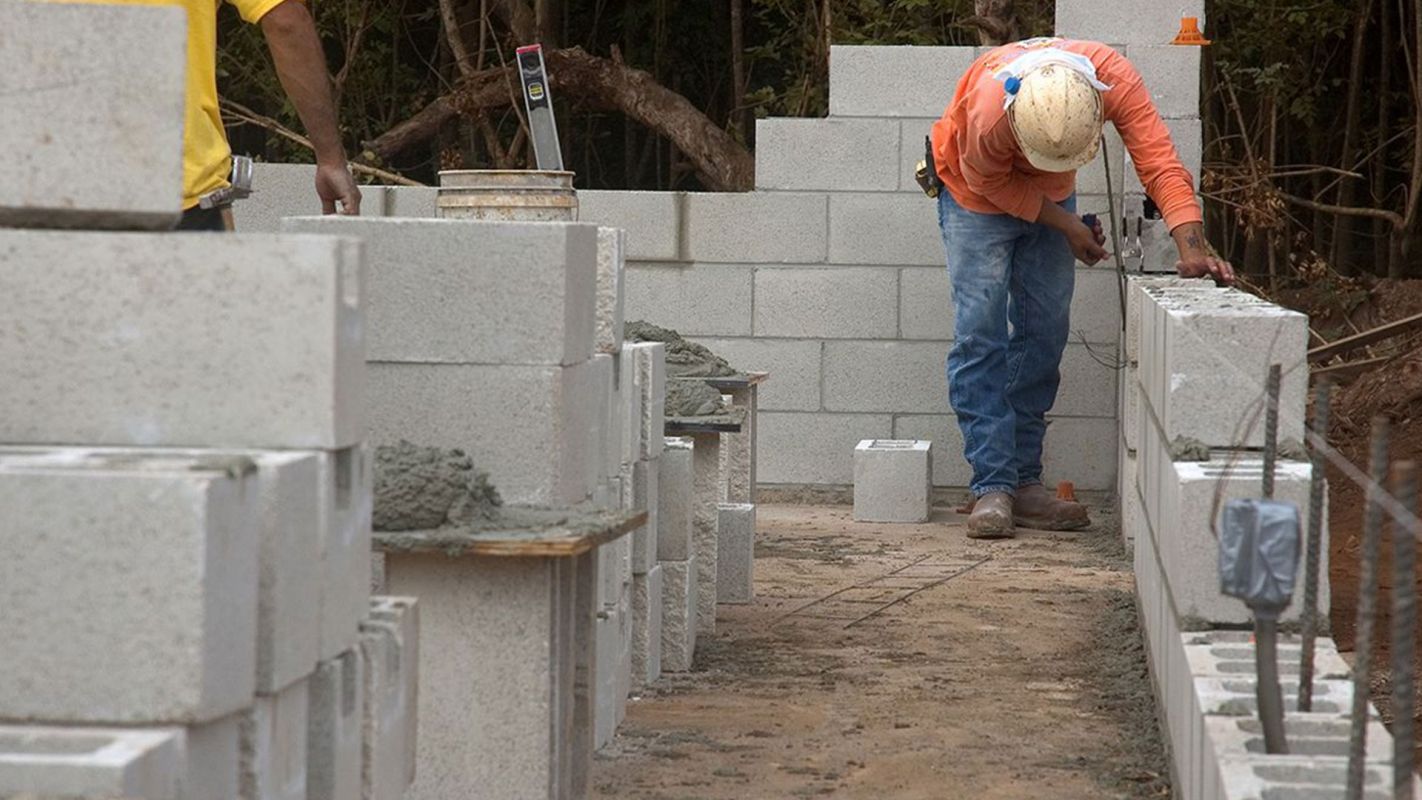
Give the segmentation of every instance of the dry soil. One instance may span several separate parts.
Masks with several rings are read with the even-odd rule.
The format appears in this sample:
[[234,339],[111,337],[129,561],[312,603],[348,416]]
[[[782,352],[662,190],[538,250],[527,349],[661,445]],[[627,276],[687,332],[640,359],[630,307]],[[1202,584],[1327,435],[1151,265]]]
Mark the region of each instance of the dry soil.
[[1127,572],[1108,516],[1095,532],[1071,535],[1025,532],[1015,541],[987,544],[966,540],[960,517],[944,510],[923,526],[854,523],[848,507],[762,506],[758,523],[755,604],[721,607],[717,633],[701,638],[694,672],[668,676],[632,704],[616,740],[597,756],[593,778],[596,798],[663,798],[667,800],[779,798],[1092,798],[1169,796]]

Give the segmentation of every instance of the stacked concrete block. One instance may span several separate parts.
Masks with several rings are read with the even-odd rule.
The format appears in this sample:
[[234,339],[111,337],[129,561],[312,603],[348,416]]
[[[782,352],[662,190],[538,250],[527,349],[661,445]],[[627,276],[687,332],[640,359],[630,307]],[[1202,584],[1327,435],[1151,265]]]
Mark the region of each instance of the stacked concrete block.
[[663,608],[661,641],[663,672],[686,672],[692,668],[698,632],[699,582],[697,557],[693,554],[686,560],[661,562],[663,589]]
[[317,536],[321,563],[319,640],[318,651],[320,659],[330,659],[355,647],[359,624],[367,615],[370,593],[369,581],[356,580],[357,576],[369,576],[372,570],[371,531],[373,507],[373,457],[369,445],[363,444],[318,453],[320,518]]
[[1204,0],[1185,0],[1175,3],[1161,3],[1154,0],[1129,0],[1112,6],[1108,12],[1103,12],[1102,6],[1089,0],[1059,0],[1056,4],[1056,31],[1059,36],[1088,39],[1119,44],[1167,44],[1172,41],[1179,30],[1182,16],[1197,17],[1205,25]]
[[307,797],[311,800],[339,800],[361,796],[362,787],[365,664],[356,650],[350,650],[334,658],[322,661],[309,680]]
[[830,117],[901,117],[936,118],[944,112],[958,81],[980,52],[978,48],[966,46],[924,47],[832,46],[830,56]]
[[858,521],[915,523],[927,521],[931,510],[931,496],[932,442],[924,440],[863,440],[856,446],[854,454],[854,519]]
[[681,237],[685,194],[673,192],[579,190],[579,217],[581,221],[622,228],[626,231],[626,259],[638,261],[669,262],[683,259]]
[[419,665],[418,633],[419,629],[418,607],[414,597],[377,597],[372,600],[370,619],[362,623],[359,650],[364,675],[362,706],[362,796],[370,800],[398,800],[415,778],[417,682]]
[[[0,47],[0,96],[6,97],[6,111],[0,123],[0,138],[11,155],[0,161],[0,226],[167,229],[176,223],[182,208],[184,57],[186,50],[186,18],[179,9],[167,7],[83,7],[29,3],[7,3],[0,7],[0,30],[24,32]],[[103,163],[103,175],[95,176],[95,163]]]
[[691,550],[696,562],[697,602],[696,613],[698,632],[714,633],[716,625],[717,583],[719,547],[718,542],[719,513],[722,485],[720,481],[720,434],[693,434],[692,465],[692,489],[693,497]]
[[696,505],[694,478],[694,446],[689,439],[666,438],[664,451],[659,461],[657,558],[662,577],[662,631],[661,636],[662,668],[667,671],[684,671],[690,668],[695,645],[697,606],[697,571],[696,550],[693,544],[693,521]]
[[758,190],[895,191],[899,188],[900,123],[891,119],[806,119],[772,118],[757,121],[755,186]]
[[717,552],[716,599],[718,603],[746,604],[754,599],[753,581],[754,551],[756,508],[755,504],[735,503],[724,503],[717,506]]
[[643,574],[635,575],[633,579],[631,599],[632,623],[631,681],[633,689],[637,690],[656,682],[662,674],[662,639],[664,604],[663,568],[659,563]]
[[131,797],[158,800],[179,800],[183,786],[185,735],[181,729],[155,729],[0,725],[0,795],[28,793],[43,797]]
[[598,352],[614,354],[621,352],[623,341],[626,232],[622,228],[600,227],[598,231],[598,258],[595,345]]
[[243,714],[241,722],[240,796],[246,800],[303,800],[307,797],[309,709],[309,680],[302,679],[275,693],[257,696],[254,706]]

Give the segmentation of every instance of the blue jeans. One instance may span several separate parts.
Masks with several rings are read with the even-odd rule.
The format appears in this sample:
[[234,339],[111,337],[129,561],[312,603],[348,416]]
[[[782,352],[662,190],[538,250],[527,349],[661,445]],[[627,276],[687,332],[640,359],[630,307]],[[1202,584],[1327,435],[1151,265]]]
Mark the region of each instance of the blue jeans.
[[[1074,288],[1075,260],[1064,235],[1042,224],[1031,223],[1006,214],[981,214],[960,207],[946,190],[939,196],[939,220],[946,252],[955,312],[955,341],[947,360],[949,399],[963,435],[965,456],[973,471],[971,490],[976,497],[995,492],[1014,494],[1018,488],[1042,483],[1042,444],[1046,429],[1045,415],[1054,404],[1060,381],[1059,366],[1069,334],[1069,311]],[[1075,195],[1062,202],[1062,208],[1075,213]]]

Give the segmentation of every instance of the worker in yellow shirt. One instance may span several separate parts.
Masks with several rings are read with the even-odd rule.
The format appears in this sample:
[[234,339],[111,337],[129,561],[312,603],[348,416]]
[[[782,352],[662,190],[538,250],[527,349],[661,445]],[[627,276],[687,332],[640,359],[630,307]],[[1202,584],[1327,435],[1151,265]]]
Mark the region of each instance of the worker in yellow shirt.
[[[302,0],[224,0],[234,6],[246,22],[260,25],[282,86],[298,114],[316,153],[315,189],[322,202],[323,213],[359,214],[361,195],[349,169],[341,139],[324,56],[313,19]],[[185,130],[184,135],[184,211],[178,230],[227,230],[231,228],[229,177],[232,172],[232,155],[221,120],[216,81],[217,15],[221,0],[128,0],[145,5],[177,5],[186,9],[188,21]],[[63,2],[116,2],[112,0],[59,0]]]

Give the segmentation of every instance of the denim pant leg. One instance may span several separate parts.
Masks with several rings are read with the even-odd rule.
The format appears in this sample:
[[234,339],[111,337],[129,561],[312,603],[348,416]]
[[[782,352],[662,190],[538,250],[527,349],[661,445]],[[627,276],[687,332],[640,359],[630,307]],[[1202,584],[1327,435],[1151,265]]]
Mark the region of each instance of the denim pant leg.
[[975,497],[994,492],[1013,493],[1020,482],[1016,467],[1016,415],[1005,393],[1009,380],[1007,311],[1010,273],[1027,224],[1009,215],[981,214],[961,208],[946,191],[939,197],[939,217],[947,259],[955,313],[955,341],[947,359],[948,394],[964,439],[964,453],[973,473],[971,488]]
[[[1074,289],[1075,259],[1063,234],[1044,225],[1029,224],[1029,232],[1018,242],[1011,271],[1009,313],[1012,331],[1007,357],[1010,375],[1006,387],[1007,400],[1016,417],[1014,463],[1019,487],[1042,482],[1042,447],[1046,429],[1045,415],[1054,405],[1060,383],[1060,364],[1070,331],[1070,307]],[[1060,204],[1074,213],[1076,200],[1073,196]]]

